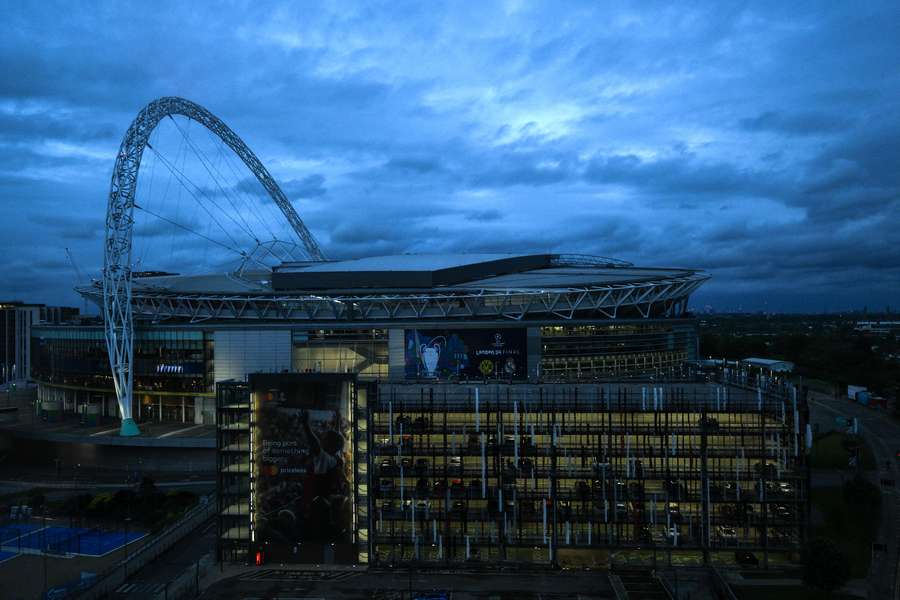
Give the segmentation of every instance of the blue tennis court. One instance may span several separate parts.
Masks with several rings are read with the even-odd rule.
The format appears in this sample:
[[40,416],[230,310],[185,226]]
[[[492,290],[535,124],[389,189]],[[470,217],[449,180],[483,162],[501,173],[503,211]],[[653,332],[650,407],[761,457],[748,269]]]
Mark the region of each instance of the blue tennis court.
[[[124,546],[126,542],[126,536],[124,532],[102,532],[95,530],[81,536],[78,540],[79,549],[70,552],[74,554],[82,554],[94,556],[101,556],[113,551]],[[142,532],[129,531],[127,535],[127,540],[129,544],[133,543],[147,535]]]
[[32,524],[14,524],[0,527],[0,545],[6,545],[14,542],[22,536],[42,528],[40,525]]
[[[111,532],[95,529],[52,526],[41,528],[35,527],[25,530],[20,530],[3,543],[3,549],[7,551],[29,551],[63,555],[68,554],[95,556],[101,556],[124,546],[126,542],[126,533],[121,531]],[[127,535],[127,543],[132,543],[144,537],[145,533],[131,530]]]
[[17,553],[11,552],[0,552],[0,563],[2,563],[18,555]]

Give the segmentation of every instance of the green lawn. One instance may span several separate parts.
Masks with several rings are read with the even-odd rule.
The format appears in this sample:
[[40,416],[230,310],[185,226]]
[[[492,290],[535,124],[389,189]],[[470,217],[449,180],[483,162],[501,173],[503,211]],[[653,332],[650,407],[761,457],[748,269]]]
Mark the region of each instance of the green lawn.
[[830,594],[807,586],[799,585],[797,586],[732,586],[733,591],[740,600],[858,600],[858,597],[836,592]]
[[850,505],[843,497],[842,487],[813,488],[812,493],[813,506],[824,514],[824,524],[814,526],[813,535],[831,539],[842,549],[850,562],[851,578],[861,578],[867,575],[871,557],[871,546],[878,528],[880,515],[878,510]]
[[[814,440],[811,458],[811,465],[813,469],[850,469],[848,462],[849,455],[842,443],[846,435],[839,432],[830,432],[819,437]],[[860,452],[861,465],[864,470],[871,470],[875,468],[875,459],[870,447],[863,441]]]

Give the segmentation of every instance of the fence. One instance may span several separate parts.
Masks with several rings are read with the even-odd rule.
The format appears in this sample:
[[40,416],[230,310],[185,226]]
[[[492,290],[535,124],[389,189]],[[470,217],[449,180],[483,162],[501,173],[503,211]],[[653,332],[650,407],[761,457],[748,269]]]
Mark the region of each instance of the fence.
[[200,596],[200,581],[209,570],[215,563],[215,557],[214,553],[208,553],[202,557],[195,563],[190,566],[176,578],[167,584],[165,589],[159,592],[154,596],[154,600],[179,600],[184,598]]
[[200,502],[177,522],[166,529],[126,558],[100,573],[90,586],[76,592],[73,597],[85,600],[90,600],[103,597],[112,593],[127,580],[129,573],[133,573],[150,563],[199,526],[215,515],[216,509],[215,493],[200,498]]

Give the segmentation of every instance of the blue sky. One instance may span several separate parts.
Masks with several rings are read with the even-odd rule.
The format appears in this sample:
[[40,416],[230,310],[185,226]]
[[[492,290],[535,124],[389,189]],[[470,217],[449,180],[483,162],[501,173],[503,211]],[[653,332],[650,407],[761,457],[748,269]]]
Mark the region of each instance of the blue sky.
[[145,103],[162,95],[182,95],[209,108],[240,134],[289,193],[298,211],[332,258],[399,252],[564,251],[616,256],[637,263],[701,267],[714,277],[695,298],[694,306],[801,311],[900,304],[900,6],[897,2],[728,4],[462,2],[454,3],[238,3],[210,11],[195,3],[83,3],[5,3],[0,39],[0,213],[7,227],[0,239],[1,297],[77,304],[66,246],[84,273],[99,274],[106,198],[115,153],[129,122]]

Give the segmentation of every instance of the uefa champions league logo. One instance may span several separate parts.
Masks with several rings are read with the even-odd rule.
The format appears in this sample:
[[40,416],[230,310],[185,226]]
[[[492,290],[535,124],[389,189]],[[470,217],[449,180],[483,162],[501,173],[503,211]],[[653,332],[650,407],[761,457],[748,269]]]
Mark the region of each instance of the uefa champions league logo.
[[436,377],[436,373],[442,348],[443,337],[436,337],[427,344],[422,344],[420,348],[421,359],[425,369],[425,376],[431,378]]

